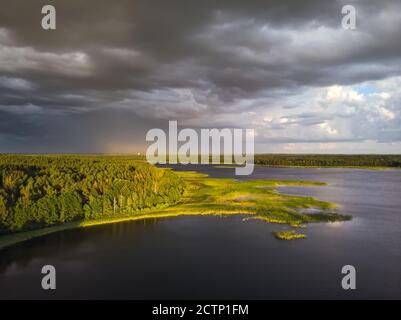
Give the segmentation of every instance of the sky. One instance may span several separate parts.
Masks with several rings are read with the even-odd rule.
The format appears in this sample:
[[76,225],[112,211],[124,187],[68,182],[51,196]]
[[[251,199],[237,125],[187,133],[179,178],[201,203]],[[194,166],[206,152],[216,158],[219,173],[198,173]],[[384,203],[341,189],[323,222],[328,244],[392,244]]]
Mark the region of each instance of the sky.
[[[146,132],[153,128],[166,128],[169,120],[177,120],[181,128],[242,128],[255,129],[256,152],[272,153],[401,153],[401,0],[308,0],[300,1],[278,0],[248,1],[240,0],[118,0],[67,0],[0,0],[0,153],[121,153],[144,152],[148,144],[145,140]],[[52,4],[56,9],[56,30],[43,30],[41,9],[44,4]],[[342,8],[346,3],[356,7],[356,30],[342,28]]]

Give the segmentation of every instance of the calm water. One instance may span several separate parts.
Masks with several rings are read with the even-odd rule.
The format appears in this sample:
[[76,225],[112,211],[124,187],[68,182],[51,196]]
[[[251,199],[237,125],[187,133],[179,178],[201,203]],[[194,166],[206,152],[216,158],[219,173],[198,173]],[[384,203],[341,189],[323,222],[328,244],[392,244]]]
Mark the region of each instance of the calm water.
[[[345,169],[302,169],[257,167],[252,178],[265,179],[323,181],[330,184],[326,187],[289,187],[279,188],[281,192],[299,195],[310,195],[339,204],[341,212],[353,215],[352,222],[309,225],[306,230],[309,239],[290,242],[277,241],[270,232],[283,227],[258,221],[243,222],[241,216],[225,217],[183,217],[99,226],[82,230],[70,230],[35,239],[7,249],[0,252],[0,298],[134,298],[138,299],[159,298],[243,298],[247,299],[288,298],[401,298],[401,171],[376,171]],[[41,290],[41,267],[46,264],[55,265],[57,272],[57,290],[50,292]],[[341,290],[341,267],[347,264],[355,265],[357,272],[357,291]],[[197,170],[219,177],[231,177],[234,170],[197,166]]]

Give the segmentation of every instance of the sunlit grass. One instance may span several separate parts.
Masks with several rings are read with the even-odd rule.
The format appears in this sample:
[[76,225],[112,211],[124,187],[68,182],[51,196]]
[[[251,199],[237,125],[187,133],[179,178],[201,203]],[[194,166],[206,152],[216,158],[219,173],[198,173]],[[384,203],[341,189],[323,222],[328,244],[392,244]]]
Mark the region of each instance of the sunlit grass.
[[305,234],[299,233],[293,230],[287,231],[289,230],[282,230],[284,231],[279,231],[273,232],[274,235],[277,239],[282,240],[289,240],[304,239],[308,237]]
[[[350,216],[341,215],[335,212],[335,204],[319,200],[312,197],[308,197],[294,196],[281,194],[276,191],[275,187],[280,186],[324,186],[326,183],[318,182],[293,181],[254,180],[246,181],[239,181],[232,179],[210,178],[205,175],[191,172],[178,173],[186,182],[189,186],[188,191],[181,204],[177,206],[168,208],[167,210],[180,210],[184,208],[188,211],[207,212],[218,212],[223,214],[240,213],[252,214],[259,219],[271,222],[295,225],[311,222],[338,221],[349,220]],[[318,213],[306,213],[302,210],[311,208],[317,209]]]

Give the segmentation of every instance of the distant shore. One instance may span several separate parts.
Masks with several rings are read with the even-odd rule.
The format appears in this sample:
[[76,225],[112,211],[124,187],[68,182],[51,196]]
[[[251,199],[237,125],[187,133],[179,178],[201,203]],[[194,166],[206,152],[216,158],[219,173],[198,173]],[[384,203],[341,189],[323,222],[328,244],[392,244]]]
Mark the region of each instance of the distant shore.
[[306,166],[286,165],[271,165],[259,164],[255,164],[255,166],[259,166],[277,168],[308,168],[327,169],[331,169],[329,168],[338,169],[342,169],[340,168],[347,169],[353,169],[374,170],[401,170],[401,167],[384,167],[364,166]]
[[[276,168],[306,168],[327,169],[351,169],[372,170],[401,170],[401,167],[385,167],[363,166],[312,166],[290,165],[279,165],[259,164],[255,163],[255,166],[267,167]],[[234,169],[238,167],[241,167],[241,165],[232,164],[228,165],[224,164],[217,164],[213,165],[214,168],[229,169]]]

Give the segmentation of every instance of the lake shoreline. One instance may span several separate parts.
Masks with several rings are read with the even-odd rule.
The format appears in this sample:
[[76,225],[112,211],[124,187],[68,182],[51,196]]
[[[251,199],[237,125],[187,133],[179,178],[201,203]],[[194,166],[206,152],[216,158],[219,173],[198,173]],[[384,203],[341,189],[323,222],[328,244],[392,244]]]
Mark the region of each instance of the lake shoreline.
[[3,236],[0,240],[0,251],[6,248],[10,247],[19,243],[27,241],[54,233],[68,230],[86,228],[96,226],[133,221],[168,218],[172,217],[187,216],[198,216],[209,215],[220,216],[227,215],[225,216],[234,215],[249,215],[250,213],[235,212],[231,213],[217,213],[213,212],[207,213],[203,212],[193,213],[195,212],[187,213],[158,213],[156,210],[154,213],[117,217],[112,217],[103,219],[88,221],[80,221],[67,223],[29,231],[20,232],[13,234]]
[[[145,209],[136,213],[91,220],[83,220],[56,225],[34,230],[26,231],[5,235],[0,238],[0,250],[28,240],[61,231],[122,222],[151,219],[185,216],[206,215],[236,215],[241,214],[254,215],[269,223],[284,224],[295,228],[306,223],[321,222],[346,221],[352,217],[329,212],[337,206],[333,203],[322,201],[309,197],[304,197],[280,194],[275,187],[286,186],[325,186],[327,183],[319,182],[270,180],[255,180],[238,182],[234,179],[220,178],[212,178],[205,174],[189,171],[185,172],[173,171],[185,181],[187,189],[179,203],[165,207]],[[320,214],[301,214],[298,210],[307,208],[316,208],[320,210]]]

